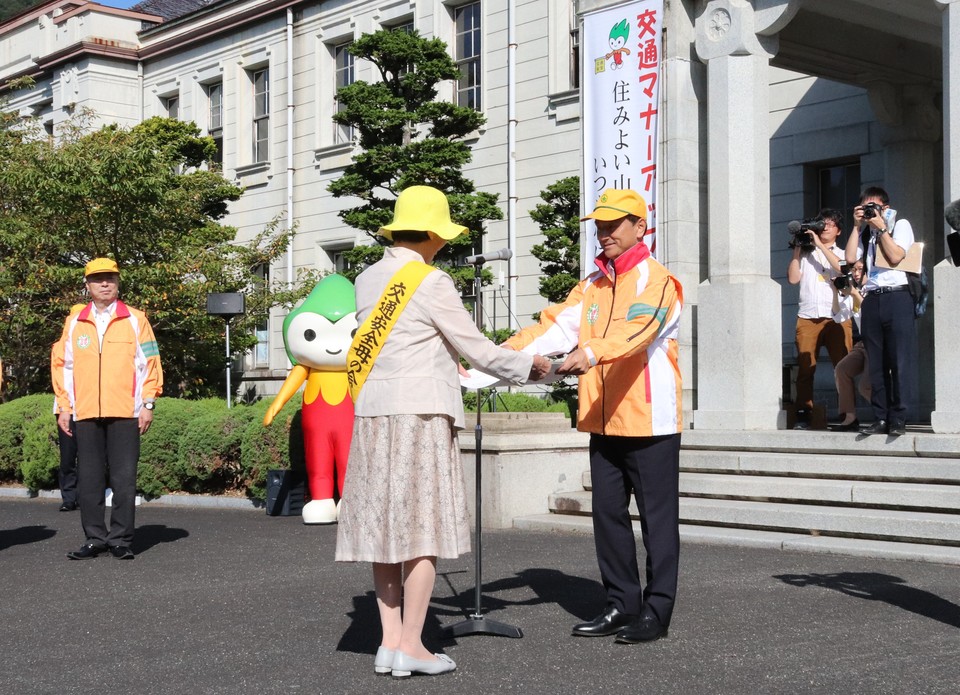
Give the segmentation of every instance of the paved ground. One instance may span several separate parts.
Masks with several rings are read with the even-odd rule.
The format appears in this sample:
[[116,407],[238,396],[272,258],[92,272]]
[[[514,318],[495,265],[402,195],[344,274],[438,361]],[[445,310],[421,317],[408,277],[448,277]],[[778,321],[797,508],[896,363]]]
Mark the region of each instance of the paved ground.
[[523,628],[523,639],[482,636],[444,638],[439,628],[459,621],[473,605],[473,555],[442,563],[427,628],[428,642],[452,656],[461,666],[454,674],[399,682],[373,676],[372,663],[379,632],[369,566],[333,563],[334,527],[304,527],[297,518],[280,518],[245,510],[150,507],[138,512],[137,560],[125,563],[106,557],[80,562],[66,560],[65,553],[81,545],[78,513],[58,513],[56,500],[0,499],[0,693],[495,693],[821,693],[957,693],[960,680],[960,582],[954,566],[687,544],[683,548],[680,598],[669,638],[649,645],[619,646],[610,639],[570,638],[570,624],[595,615],[603,600],[590,537],[510,531],[487,532],[484,537],[485,606],[491,618]]

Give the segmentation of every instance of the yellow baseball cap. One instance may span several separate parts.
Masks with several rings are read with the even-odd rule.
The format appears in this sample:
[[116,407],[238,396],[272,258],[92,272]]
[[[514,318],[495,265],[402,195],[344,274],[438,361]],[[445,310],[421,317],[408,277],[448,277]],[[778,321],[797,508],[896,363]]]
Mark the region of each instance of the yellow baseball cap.
[[427,186],[418,185],[408,187],[401,192],[395,203],[393,221],[379,229],[379,234],[390,240],[394,231],[425,231],[432,232],[442,239],[449,241],[468,231],[467,227],[451,222],[447,197],[440,190]]
[[618,189],[608,188],[602,192],[596,203],[594,211],[582,218],[581,221],[592,219],[606,221],[616,220],[631,215],[645,219],[647,218],[647,205],[643,198],[635,191],[631,189]]
[[95,258],[86,264],[84,271],[85,278],[91,275],[101,273],[115,273],[119,275],[119,269],[115,260],[108,258]]

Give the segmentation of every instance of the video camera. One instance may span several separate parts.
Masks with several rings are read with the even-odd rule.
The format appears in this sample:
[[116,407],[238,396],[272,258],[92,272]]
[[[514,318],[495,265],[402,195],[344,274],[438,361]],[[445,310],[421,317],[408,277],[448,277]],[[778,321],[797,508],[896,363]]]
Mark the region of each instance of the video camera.
[[825,226],[823,219],[819,218],[809,218],[799,222],[795,220],[788,223],[788,231],[792,236],[789,246],[791,249],[798,246],[804,251],[811,251],[815,248],[815,244],[810,236],[809,231],[818,234],[824,230]]

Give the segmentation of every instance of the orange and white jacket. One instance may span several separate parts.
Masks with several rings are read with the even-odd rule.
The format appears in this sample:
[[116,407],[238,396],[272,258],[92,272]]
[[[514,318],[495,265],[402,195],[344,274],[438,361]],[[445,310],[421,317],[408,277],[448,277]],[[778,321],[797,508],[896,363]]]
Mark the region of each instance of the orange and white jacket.
[[55,411],[72,413],[75,420],[99,418],[137,418],[144,400],[156,399],[161,394],[163,378],[157,343],[151,326],[143,313],[117,300],[114,315],[107,327],[101,346],[91,303],[79,312],[71,314],[66,320],[61,338],[53,347],[51,357],[52,383],[56,399]]
[[562,304],[551,306],[541,312],[539,324],[523,329],[504,343],[515,349],[546,355],[560,355],[582,347],[594,366],[579,378],[578,430],[611,436],[644,437],[674,434],[682,431],[682,379],[679,365],[677,340],[682,303],[682,287],[678,279],[651,256],[645,244],[639,243],[611,262],[602,255],[595,259],[598,269],[577,285]]

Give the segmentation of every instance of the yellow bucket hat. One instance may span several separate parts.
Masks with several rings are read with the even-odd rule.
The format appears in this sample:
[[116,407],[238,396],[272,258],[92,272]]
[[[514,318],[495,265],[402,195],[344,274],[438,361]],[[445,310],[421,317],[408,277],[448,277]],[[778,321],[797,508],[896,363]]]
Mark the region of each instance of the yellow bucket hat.
[[608,188],[602,192],[597,201],[594,211],[582,218],[581,222],[591,219],[607,221],[615,220],[630,215],[645,219],[647,218],[647,205],[643,198],[635,191],[631,189],[618,189]]
[[401,192],[395,203],[393,221],[379,229],[379,234],[390,240],[394,231],[425,231],[432,232],[442,239],[449,241],[468,231],[466,227],[452,222],[450,218],[448,199],[440,190],[427,186],[418,185],[409,187]]
[[117,263],[112,258],[96,258],[87,263],[84,270],[84,276],[85,278],[91,275],[101,273],[115,273],[119,275],[119,269]]

